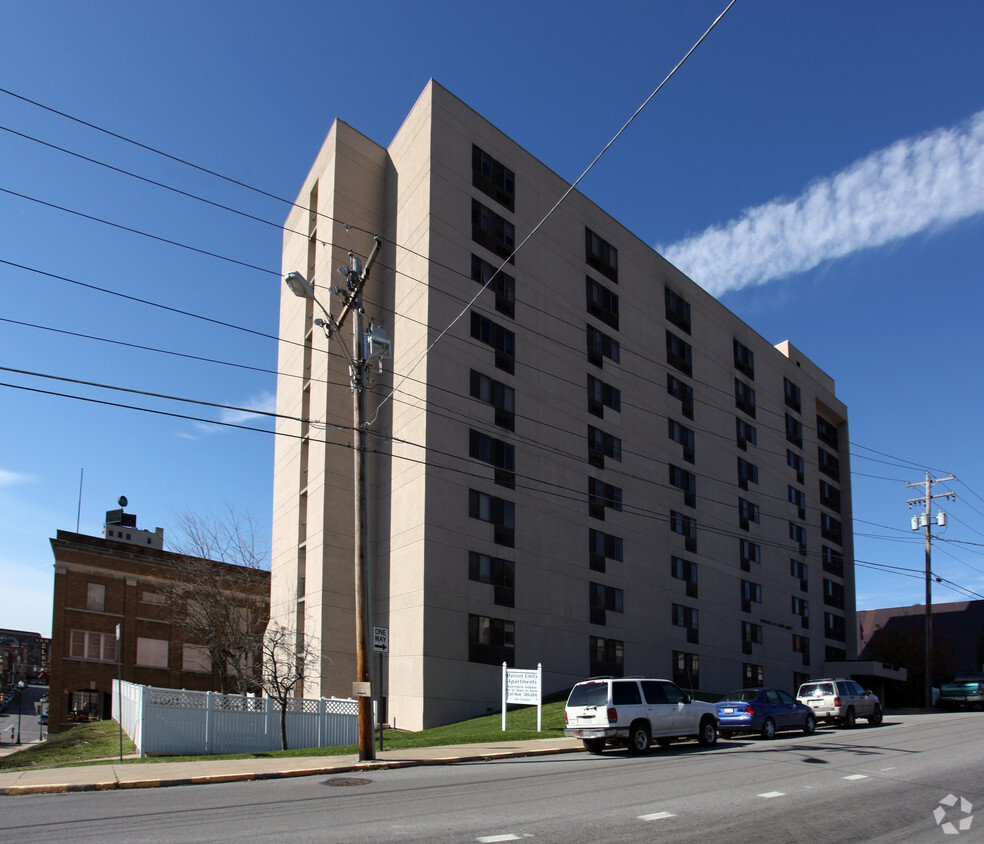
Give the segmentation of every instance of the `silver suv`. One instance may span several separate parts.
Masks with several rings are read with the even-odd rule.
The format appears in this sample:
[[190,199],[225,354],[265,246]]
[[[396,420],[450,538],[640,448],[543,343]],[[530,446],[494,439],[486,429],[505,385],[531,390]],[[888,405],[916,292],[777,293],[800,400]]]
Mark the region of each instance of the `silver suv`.
[[798,701],[812,708],[818,722],[836,723],[848,728],[854,728],[857,718],[865,718],[873,727],[882,723],[883,715],[879,699],[873,692],[864,690],[857,682],[847,679],[820,679],[810,681],[801,685],[797,693]]
[[649,749],[654,738],[660,746],[666,747],[676,738],[695,737],[702,747],[711,747],[717,742],[717,708],[712,704],[694,700],[671,681],[661,679],[609,678],[591,678],[576,684],[570,693],[565,710],[565,735],[581,739],[590,753],[601,753],[607,744],[623,745],[633,754],[645,754]]

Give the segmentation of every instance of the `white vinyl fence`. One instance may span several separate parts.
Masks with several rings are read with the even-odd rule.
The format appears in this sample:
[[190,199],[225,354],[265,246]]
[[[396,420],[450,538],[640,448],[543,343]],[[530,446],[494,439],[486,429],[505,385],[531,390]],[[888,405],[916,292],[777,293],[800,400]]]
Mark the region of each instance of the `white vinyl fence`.
[[[113,680],[113,715],[134,742],[141,756],[152,754],[198,754],[207,755],[273,751],[280,749],[280,708],[273,699],[150,687],[123,681],[121,696],[118,680]],[[292,749],[348,745],[358,743],[357,701],[346,699],[295,699],[289,701],[286,722],[288,747]]]

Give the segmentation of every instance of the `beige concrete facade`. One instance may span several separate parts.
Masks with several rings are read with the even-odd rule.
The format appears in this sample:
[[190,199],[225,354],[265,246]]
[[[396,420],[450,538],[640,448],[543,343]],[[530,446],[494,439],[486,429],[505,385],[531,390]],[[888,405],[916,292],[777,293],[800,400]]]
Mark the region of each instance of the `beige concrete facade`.
[[[497,709],[503,657],[520,669],[543,664],[545,692],[561,689],[595,672],[673,676],[685,686],[716,692],[756,682],[793,688],[801,677],[822,672],[824,660],[856,655],[848,424],[832,379],[788,343],[774,347],[630,232],[575,191],[504,267],[515,286],[481,292],[473,267],[498,267],[569,188],[562,179],[439,85],[431,81],[387,149],[336,120],[285,224],[283,271],[302,271],[324,306],[337,315],[341,307],[328,288],[345,282],[335,269],[348,263],[348,250],[365,259],[377,234],[384,244],[365,290],[365,313],[385,325],[395,351],[370,393],[370,504],[373,624],[389,630],[389,652],[373,666],[390,724],[414,730]],[[305,695],[349,695],[354,677],[352,400],[343,342],[352,349],[351,323],[331,342],[313,322],[321,310],[283,288],[277,412],[299,420],[278,422],[274,491],[272,616],[317,636],[324,654],[320,672],[307,677]],[[736,390],[754,390],[754,405],[736,398]]]

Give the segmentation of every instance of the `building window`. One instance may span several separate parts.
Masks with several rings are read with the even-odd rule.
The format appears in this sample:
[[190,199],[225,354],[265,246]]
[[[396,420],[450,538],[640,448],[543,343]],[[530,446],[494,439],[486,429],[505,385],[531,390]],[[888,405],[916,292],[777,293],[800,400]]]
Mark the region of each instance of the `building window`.
[[838,449],[838,427],[821,416],[817,414],[817,435],[820,440],[826,443],[835,449]]
[[764,682],[764,671],[761,665],[747,663],[743,663],[743,684],[747,687],[761,687]]
[[692,507],[696,507],[696,479],[694,474],[669,463],[669,484],[674,487],[684,491],[684,502],[686,506]]
[[691,345],[683,340],[667,329],[666,334],[666,345],[667,363],[688,376],[692,376],[692,349]]
[[182,649],[182,671],[198,673],[211,673],[212,669],[212,661],[211,656],[207,648],[201,645],[189,644],[183,644]]
[[787,449],[787,465],[796,472],[797,483],[804,484],[805,464],[804,458],[791,450]]
[[789,484],[787,488],[788,501],[797,507],[797,514],[800,519],[805,519],[806,511],[806,499],[805,492]]
[[515,173],[477,146],[473,145],[473,186],[498,202],[511,211],[514,211],[515,189]]
[[747,653],[751,653],[751,646],[755,644],[762,644],[763,640],[762,625],[746,621],[741,621],[741,636],[743,645],[748,647],[743,647],[743,652]]
[[669,523],[671,531],[685,537],[685,547],[690,553],[695,553],[697,549],[696,536],[696,520],[690,517],[672,510],[671,509]]
[[617,249],[586,227],[585,236],[586,262],[614,282],[618,284],[618,254]]
[[801,618],[801,626],[805,628],[809,628],[809,602],[805,599],[795,595],[791,597],[791,606],[792,614]]
[[824,604],[843,610],[845,603],[845,591],[843,585],[828,579],[824,578],[823,584]]
[[819,484],[820,500],[822,505],[832,510],[837,513],[841,513],[841,495],[839,490],[827,481],[820,479]]
[[807,546],[807,535],[806,528],[799,524],[793,522],[789,522],[789,536],[799,547],[801,554],[805,554]]
[[683,460],[690,463],[695,463],[695,436],[693,430],[668,417],[668,435],[671,440],[681,445],[683,450]]
[[495,604],[510,607],[515,607],[515,566],[514,562],[471,551],[469,555],[469,581],[493,585],[493,599]]
[[748,444],[757,445],[757,429],[746,420],[736,417],[736,437],[737,445],[741,450],[746,450]]
[[801,392],[799,387],[787,378],[784,378],[784,392],[785,404],[797,412],[801,412]]
[[691,311],[690,304],[678,294],[666,286],[665,293],[666,319],[689,334],[691,333]]
[[515,639],[514,622],[506,620],[477,615],[470,613],[468,618],[469,632],[469,661],[500,666],[504,662],[511,667],[514,663]]
[[790,572],[791,576],[798,579],[800,583],[800,589],[803,591],[808,591],[808,564],[802,561],[791,557],[790,562]]
[[511,374],[515,371],[515,334],[502,326],[473,311],[471,311],[471,337],[495,349],[495,366]]
[[690,419],[694,419],[694,396],[692,387],[687,385],[675,376],[668,372],[667,375],[667,391],[669,395],[681,401],[681,411],[684,417]]
[[589,362],[599,367],[603,366],[603,359],[607,357],[614,363],[620,362],[620,347],[618,341],[610,337],[589,324],[586,328],[587,352]]
[[514,533],[515,529],[514,518],[514,503],[503,499],[473,490],[469,490],[469,517],[490,523],[494,526],[494,543],[512,547],[514,544]]
[[169,644],[167,640],[138,637],[136,645],[136,665],[141,667],[168,668],[168,654]]
[[762,585],[745,580],[740,581],[741,607],[743,612],[751,612],[751,603],[761,603],[762,599]]
[[841,521],[826,513],[821,513],[821,536],[825,539],[829,540],[838,544],[842,544],[842,525]]
[[760,517],[759,505],[742,498],[738,498],[739,524],[742,529],[748,530],[750,522],[759,523]]
[[619,390],[588,374],[587,378],[588,410],[592,415],[604,418],[604,408],[607,407],[616,412],[621,412],[621,394]]
[[672,657],[673,661],[673,682],[682,688],[691,690],[700,689],[699,676],[699,655],[692,653],[673,651]]
[[589,565],[592,570],[603,572],[606,570],[606,560],[610,559],[620,563],[623,558],[623,542],[621,538],[595,529],[589,528]]
[[105,612],[105,604],[106,588],[105,584],[89,582],[87,586],[86,608],[88,611],[101,612]]
[[735,388],[735,395],[736,407],[752,417],[756,417],[756,405],[755,390],[736,377],[734,380]]
[[515,394],[514,389],[474,370],[470,371],[470,396],[490,405],[495,409],[495,425],[510,430],[514,430],[515,418]]
[[588,425],[588,451],[589,461],[593,466],[604,467],[605,456],[617,461],[621,461],[621,439]]
[[733,340],[734,360],[734,367],[749,377],[754,380],[754,356],[753,352],[736,339]]
[[478,201],[472,199],[472,237],[475,242],[502,257],[514,262],[512,255],[515,245],[515,229],[514,225]]
[[748,489],[748,483],[758,484],[759,478],[757,466],[746,460],[738,456],[737,462],[738,486],[743,489]]
[[751,563],[761,564],[761,548],[758,544],[745,539],[739,539],[741,569],[749,572]]
[[589,585],[589,601],[590,623],[601,625],[605,625],[607,612],[623,613],[623,590],[592,582]]
[[469,446],[470,456],[495,467],[495,483],[511,488],[515,487],[515,450],[513,445],[475,430],[471,429],[469,433]]
[[672,555],[671,560],[671,574],[672,578],[686,582],[686,593],[688,597],[694,598],[698,598],[698,569],[697,564]]
[[827,475],[836,481],[840,481],[839,461],[837,457],[832,454],[822,447],[818,447],[818,462],[820,471]]
[[844,569],[843,558],[842,553],[827,546],[822,546],[822,566],[824,571],[843,578]]
[[589,671],[591,676],[603,676],[607,675],[619,677],[624,673],[624,641],[591,636],[589,640]]
[[605,509],[610,508],[617,511],[622,509],[622,489],[594,478],[588,478],[588,493],[589,513],[593,518],[605,519]]
[[71,630],[70,657],[74,659],[80,659],[91,661],[116,663],[116,642],[114,634],[96,632],[80,630]]
[[515,281],[514,277],[501,271],[488,262],[473,254],[471,265],[471,275],[473,280],[493,291],[495,295],[495,307],[497,311],[511,318],[515,316]]
[[810,666],[810,655],[809,638],[798,634],[792,634],[792,649],[794,653],[798,653],[802,655],[802,659],[803,665]]
[[614,329],[619,330],[619,297],[590,277],[586,277],[586,306],[588,313],[597,318]]
[[677,604],[672,604],[672,622],[674,626],[685,628],[687,631],[687,642],[691,644],[695,644],[699,643],[699,633],[698,610],[693,608]]
[[156,592],[143,591],[141,594],[141,602],[154,605],[162,606],[166,605],[167,601],[166,595]]
[[844,617],[832,613],[824,612],[824,626],[826,639],[827,638],[842,642],[846,640],[846,630]]
[[801,422],[794,417],[787,413],[785,416],[785,423],[786,437],[787,441],[798,447],[802,448],[803,440],[803,427]]

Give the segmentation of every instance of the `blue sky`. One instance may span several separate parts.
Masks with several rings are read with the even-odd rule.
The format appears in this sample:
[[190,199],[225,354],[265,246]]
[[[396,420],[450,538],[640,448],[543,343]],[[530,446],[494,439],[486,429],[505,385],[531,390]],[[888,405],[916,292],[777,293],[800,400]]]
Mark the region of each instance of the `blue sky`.
[[[272,409],[280,280],[280,231],[288,205],[336,116],[385,146],[430,77],[437,80],[569,181],[575,179],[725,7],[725,0],[656,2],[427,3],[95,2],[8,5],[0,38],[0,397],[0,626],[50,633],[52,558],[48,540],[59,528],[99,535],[105,514],[125,494],[142,527],[172,529],[182,511],[219,512],[229,505],[254,515],[269,534],[274,439],[264,418],[39,377],[36,373],[255,410]],[[980,450],[981,270],[984,235],[984,72],[979,43],[984,6],[971,0],[786,3],[739,0],[705,42],[590,172],[579,189],[647,242],[658,247],[772,343],[789,339],[833,376],[850,411],[859,609],[923,602],[923,539],[909,529],[906,483],[954,473],[949,523],[934,546],[935,602],[984,595],[984,463]],[[65,394],[254,427],[258,432],[69,398]],[[170,154],[166,158],[93,127]],[[205,198],[208,205],[151,182]]]

